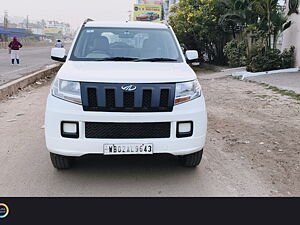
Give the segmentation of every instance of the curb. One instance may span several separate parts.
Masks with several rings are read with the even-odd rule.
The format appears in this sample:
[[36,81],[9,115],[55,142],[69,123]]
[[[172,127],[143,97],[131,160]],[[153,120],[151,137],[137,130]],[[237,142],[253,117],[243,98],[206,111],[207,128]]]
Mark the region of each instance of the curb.
[[291,68],[287,69],[273,70],[272,71],[258,72],[254,73],[245,71],[240,72],[236,72],[232,73],[232,76],[237,77],[238,77],[242,76],[242,80],[248,77],[254,77],[264,75],[269,75],[281,73],[288,73],[299,72],[299,68]]
[[62,65],[63,64],[55,64],[48,66],[48,68],[27,75],[12,81],[0,86],[0,100],[6,99],[6,98],[11,96],[17,93],[20,89],[24,88],[29,85],[34,83],[38,80],[46,77],[58,71]]
[[224,69],[220,72],[231,72],[238,71],[236,72],[242,71],[246,71],[246,67],[239,67],[235,68]]

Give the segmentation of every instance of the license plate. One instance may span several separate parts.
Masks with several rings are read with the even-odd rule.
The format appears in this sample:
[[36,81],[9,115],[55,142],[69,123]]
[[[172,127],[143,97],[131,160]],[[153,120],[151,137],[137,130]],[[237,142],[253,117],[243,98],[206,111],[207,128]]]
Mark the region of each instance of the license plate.
[[144,155],[153,154],[153,144],[105,144],[104,147],[104,155],[137,155],[139,154]]

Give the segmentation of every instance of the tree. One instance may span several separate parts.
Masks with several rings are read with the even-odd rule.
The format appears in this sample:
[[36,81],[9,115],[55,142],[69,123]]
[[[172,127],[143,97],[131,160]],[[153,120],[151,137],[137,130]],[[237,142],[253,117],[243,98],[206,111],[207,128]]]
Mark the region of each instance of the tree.
[[228,40],[229,36],[222,28],[218,22],[218,18],[225,12],[217,0],[181,0],[178,6],[172,6],[171,11],[174,15],[170,17],[170,23],[176,33],[178,38],[180,42],[184,43],[188,48],[194,48],[202,53],[207,53],[210,60],[214,61],[219,64],[225,63],[225,60],[223,50],[225,44]]
[[292,23],[291,21],[288,21],[288,17],[285,16],[281,13],[277,12],[273,15],[272,15],[273,33],[273,50],[274,48],[275,50],[278,39],[278,38],[282,32],[291,27]]
[[[211,61],[220,64],[226,63],[226,59],[224,55],[224,46],[232,39],[238,39],[238,42],[243,42],[246,46],[246,55],[249,55],[252,45],[254,46],[259,43],[265,51],[266,55],[271,50],[276,49],[277,41],[280,34],[291,26],[291,22],[283,14],[282,10],[279,5],[277,0],[181,0],[178,5],[171,7],[172,16],[170,18],[170,23],[174,29],[178,37],[180,42],[184,43],[188,48],[192,48],[197,50],[202,54],[206,53]],[[229,44],[226,52],[236,53],[240,51],[229,51],[230,46],[234,46]],[[251,39],[254,43],[250,46],[248,40]],[[236,57],[230,54],[232,58]]]
[[255,0],[220,0],[220,3],[225,7],[226,11],[226,13],[220,17],[219,23],[221,24],[224,30],[225,31],[232,32],[233,37],[235,40],[236,36],[236,33],[242,33],[245,27],[250,24],[256,21],[257,21],[257,16],[253,10],[253,7]]

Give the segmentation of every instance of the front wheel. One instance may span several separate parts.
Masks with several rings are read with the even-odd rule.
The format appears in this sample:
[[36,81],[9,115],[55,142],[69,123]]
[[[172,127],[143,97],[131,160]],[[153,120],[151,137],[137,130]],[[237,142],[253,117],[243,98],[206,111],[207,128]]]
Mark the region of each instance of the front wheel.
[[192,154],[181,156],[179,157],[181,164],[186,167],[196,167],[200,164],[201,160],[202,160],[203,150],[200,151]]
[[52,153],[50,153],[51,163],[52,161],[53,166],[57,169],[68,169],[72,167],[72,161],[73,161],[72,157],[70,157],[59,155]]

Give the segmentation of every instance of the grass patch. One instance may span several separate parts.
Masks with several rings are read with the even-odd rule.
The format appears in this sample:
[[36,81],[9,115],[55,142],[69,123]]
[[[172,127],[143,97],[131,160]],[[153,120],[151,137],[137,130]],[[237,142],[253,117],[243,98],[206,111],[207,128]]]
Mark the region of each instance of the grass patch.
[[[246,80],[246,82],[259,84],[259,85],[263,86],[268,89],[273,91],[284,96],[288,96],[299,101],[300,101],[300,94],[296,93],[295,92],[290,90],[286,90],[280,89],[274,86],[270,86],[270,85],[264,83],[260,83],[255,81],[250,80]],[[234,79],[242,81],[240,78],[241,77],[231,77]],[[264,97],[262,96],[257,96],[260,97]]]
[[300,101],[300,94],[295,93],[295,92],[290,90],[286,90],[280,89],[274,86],[271,86],[267,84],[263,83],[253,82],[256,83],[257,83],[261,85],[262,86],[266,87],[266,88],[284,96],[287,96],[292,97],[292,98]]
[[300,101],[300,94],[295,93],[294,91],[288,90],[283,90],[273,86],[271,86],[265,85],[268,87],[266,88],[282,95],[289,96],[295,99]]

